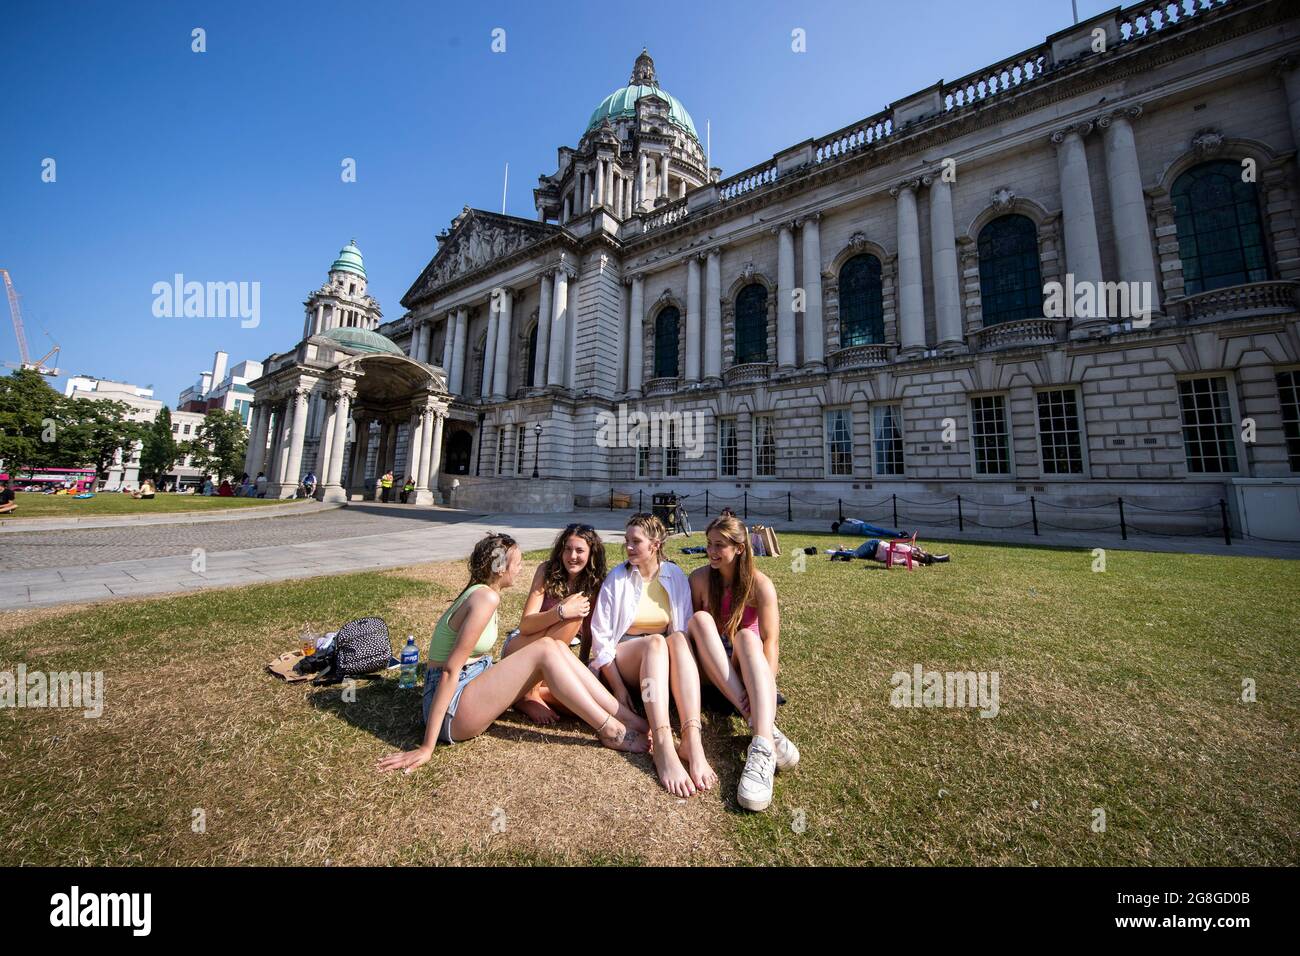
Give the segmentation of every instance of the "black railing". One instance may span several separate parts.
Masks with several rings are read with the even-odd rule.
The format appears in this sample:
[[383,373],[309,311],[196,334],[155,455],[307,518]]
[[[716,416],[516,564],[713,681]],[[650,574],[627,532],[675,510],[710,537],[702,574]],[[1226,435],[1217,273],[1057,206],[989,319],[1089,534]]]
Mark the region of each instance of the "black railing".
[[[1124,541],[1132,534],[1170,538],[1222,536],[1225,544],[1232,545],[1232,533],[1226,500],[1187,509],[1152,508],[1117,496],[1091,505],[1057,503],[1034,495],[1008,501],[987,501],[960,495],[923,500],[892,495],[876,500],[821,499],[794,495],[791,491],[764,497],[742,490],[740,495],[730,496],[707,490],[676,496],[689,511],[691,498],[702,506],[704,519],[725,508],[739,512],[745,521],[753,517],[785,518],[790,523],[797,517],[822,518],[833,509],[842,523],[847,507],[854,516],[869,521],[881,521],[887,513],[895,530],[906,526],[934,528],[951,527],[965,532],[967,525],[988,530],[1018,530],[1031,527],[1033,536],[1041,536],[1043,529],[1067,532],[1118,531]],[[1140,516],[1169,516],[1190,524],[1196,524],[1195,515],[1203,518],[1201,529],[1179,530],[1173,525],[1160,529],[1136,522],[1129,512],[1136,509]],[[981,518],[989,508],[1006,514],[1009,521],[991,524],[971,515],[972,506]],[[631,502],[633,494],[610,489],[609,510],[622,501]],[[1086,524],[1062,524],[1049,518],[1059,515],[1061,519],[1074,517],[1096,519]],[[637,511],[643,510],[643,491],[636,489]],[[1040,517],[1040,509],[1048,509],[1048,515]],[[795,503],[809,507],[795,509]],[[705,522],[695,521],[696,528]]]

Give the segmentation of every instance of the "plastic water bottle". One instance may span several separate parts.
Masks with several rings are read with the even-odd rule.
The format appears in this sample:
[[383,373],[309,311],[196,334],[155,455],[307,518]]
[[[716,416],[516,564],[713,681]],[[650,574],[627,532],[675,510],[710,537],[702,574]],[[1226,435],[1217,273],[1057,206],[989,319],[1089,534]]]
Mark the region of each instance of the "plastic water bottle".
[[408,642],[401,652],[399,684],[401,688],[409,689],[416,687],[419,661],[419,651],[413,635],[408,635]]

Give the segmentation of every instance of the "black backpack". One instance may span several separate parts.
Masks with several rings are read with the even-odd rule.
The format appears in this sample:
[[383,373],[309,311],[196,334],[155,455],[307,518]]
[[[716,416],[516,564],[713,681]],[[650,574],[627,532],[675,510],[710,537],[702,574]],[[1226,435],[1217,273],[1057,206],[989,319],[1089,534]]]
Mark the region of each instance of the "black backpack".
[[389,631],[384,621],[376,617],[369,617],[347,622],[336,634],[330,669],[319,677],[315,683],[326,684],[337,683],[349,677],[367,676],[376,677],[377,673],[399,663],[392,657]]

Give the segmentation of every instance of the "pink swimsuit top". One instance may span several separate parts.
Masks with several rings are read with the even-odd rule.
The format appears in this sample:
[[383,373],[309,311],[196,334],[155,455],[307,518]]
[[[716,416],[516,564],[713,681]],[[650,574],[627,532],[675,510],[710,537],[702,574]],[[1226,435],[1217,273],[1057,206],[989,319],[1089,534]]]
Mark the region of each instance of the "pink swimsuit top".
[[[757,607],[747,606],[743,610],[737,630],[748,629],[761,638],[759,631]],[[720,619],[717,623],[721,627],[728,620],[731,610],[731,588],[726,588],[723,593]]]

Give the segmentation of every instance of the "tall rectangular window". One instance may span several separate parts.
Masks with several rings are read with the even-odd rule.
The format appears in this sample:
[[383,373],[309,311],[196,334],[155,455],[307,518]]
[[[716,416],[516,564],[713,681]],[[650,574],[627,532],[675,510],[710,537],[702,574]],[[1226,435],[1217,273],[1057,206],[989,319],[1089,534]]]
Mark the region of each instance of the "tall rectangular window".
[[724,477],[735,477],[738,472],[738,446],[736,424],[735,419],[719,419],[719,474]]
[[774,434],[773,419],[769,414],[754,417],[754,435],[753,440],[755,452],[755,477],[772,477],[776,475],[776,454]]
[[853,476],[853,447],[851,413],[849,409],[842,408],[825,411],[826,473],[831,476]]
[[873,457],[875,474],[879,476],[901,476],[905,474],[903,446],[901,406],[896,404],[875,405],[872,410],[873,442]]
[[680,455],[679,440],[677,434],[676,424],[670,420],[667,425],[666,442],[664,453],[664,478],[678,477],[679,471],[679,459]]
[[498,427],[497,459],[496,470],[497,474],[503,474],[505,441],[505,427]]
[[648,477],[649,467],[649,448],[648,444],[637,445],[637,478],[644,478]]
[[983,476],[1009,475],[1011,471],[1011,451],[1004,395],[976,396],[971,399],[971,435],[974,466],[974,474]]
[[1279,393],[1281,412],[1287,449],[1290,471],[1300,472],[1300,370],[1291,370],[1276,375]]
[[517,430],[516,451],[516,474],[522,474],[525,455],[526,429],[522,424]]
[[1213,376],[1179,380],[1179,393],[1183,436],[1188,472],[1193,473],[1233,473],[1237,471],[1237,459],[1234,432],[1234,425],[1226,377]]
[[1083,450],[1077,394],[1074,388],[1037,392],[1038,430],[1044,475],[1083,474]]

